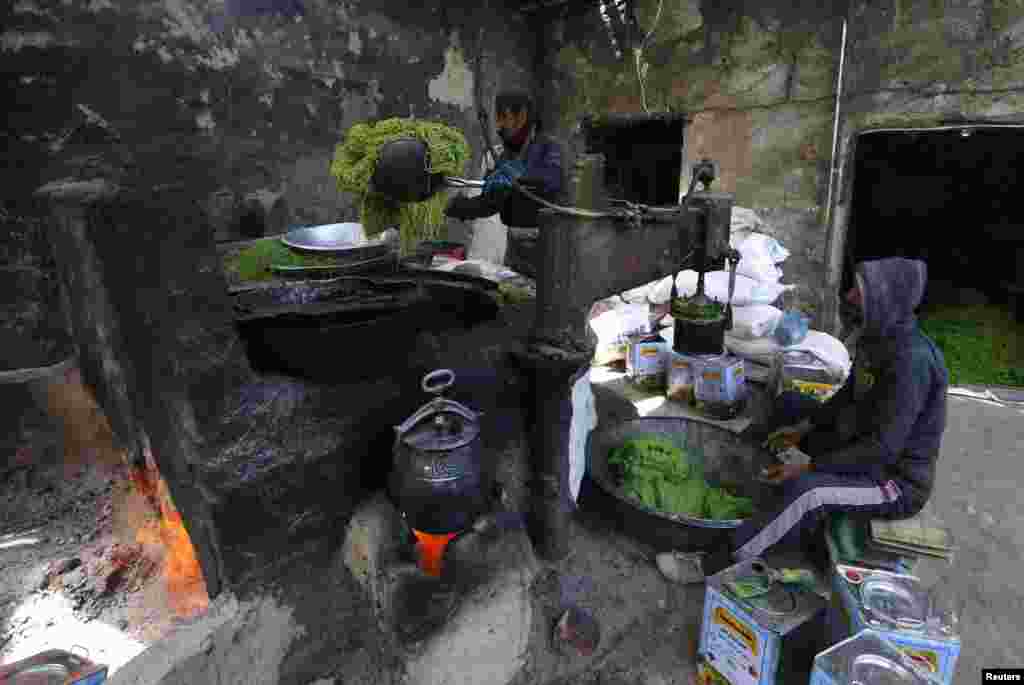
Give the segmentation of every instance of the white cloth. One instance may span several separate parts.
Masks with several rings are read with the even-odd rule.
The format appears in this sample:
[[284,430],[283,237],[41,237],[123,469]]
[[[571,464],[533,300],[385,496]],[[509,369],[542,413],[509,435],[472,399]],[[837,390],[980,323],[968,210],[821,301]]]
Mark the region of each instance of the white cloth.
[[573,386],[572,393],[572,401],[573,413],[570,429],[569,444],[569,482],[570,492],[573,502],[577,501],[583,476],[586,469],[586,447],[589,434],[597,426],[597,416],[595,403],[591,387],[590,373],[584,373]]

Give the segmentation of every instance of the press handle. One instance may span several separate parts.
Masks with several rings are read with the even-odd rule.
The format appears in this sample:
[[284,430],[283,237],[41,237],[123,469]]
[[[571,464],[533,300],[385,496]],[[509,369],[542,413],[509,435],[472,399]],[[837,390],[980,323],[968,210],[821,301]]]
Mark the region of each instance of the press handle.
[[453,371],[449,369],[439,369],[425,375],[422,381],[421,386],[424,392],[439,395],[452,386],[455,380],[455,375]]

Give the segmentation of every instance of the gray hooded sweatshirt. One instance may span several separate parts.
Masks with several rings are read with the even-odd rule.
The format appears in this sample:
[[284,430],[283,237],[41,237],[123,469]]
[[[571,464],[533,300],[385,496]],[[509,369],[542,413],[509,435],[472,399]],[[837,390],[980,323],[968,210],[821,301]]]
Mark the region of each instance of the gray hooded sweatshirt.
[[933,489],[935,468],[946,423],[948,374],[941,350],[920,330],[914,311],[922,301],[927,279],[926,265],[921,261],[898,258],[861,262],[856,273],[863,298],[864,325],[858,345],[858,354],[849,380],[840,393],[824,406],[814,423],[831,422],[848,440],[843,447],[815,456],[815,470],[835,474],[866,475],[880,482],[894,479],[903,491],[907,515],[916,514],[926,503]]

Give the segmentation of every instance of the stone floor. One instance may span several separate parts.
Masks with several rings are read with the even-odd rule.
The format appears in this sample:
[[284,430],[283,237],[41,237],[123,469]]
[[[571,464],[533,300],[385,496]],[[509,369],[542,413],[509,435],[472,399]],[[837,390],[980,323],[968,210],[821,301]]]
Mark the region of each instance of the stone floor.
[[[703,602],[703,586],[672,586],[657,572],[650,549],[613,531],[589,511],[584,493],[583,512],[574,521],[570,557],[557,564],[537,564],[526,587],[520,574],[512,594],[479,595],[463,626],[487,639],[496,634],[525,636],[525,640],[509,640],[501,662],[522,664],[511,685],[552,685],[604,683],[654,685],[691,684]],[[1020,573],[1024,542],[1024,515],[1019,496],[1024,479],[1024,406],[998,401],[974,388],[974,394],[958,393],[950,397],[949,418],[933,503],[961,545],[956,564],[945,570],[943,580],[961,601],[963,649],[954,685],[978,683],[982,667],[1024,666],[1024,582]],[[396,659],[380,630],[365,631],[366,606],[346,587],[337,586],[339,555],[335,550],[331,566],[296,570],[293,578],[319,577],[324,583],[305,582],[305,605],[278,592],[219,600],[209,615],[113,673],[112,683],[272,683],[274,674],[288,670],[295,685],[358,683],[432,682],[428,674]],[[301,612],[316,611],[338,617],[359,615],[360,637],[339,621],[331,638],[340,657],[331,664],[297,666],[310,635],[295,637]],[[601,624],[601,639],[595,652],[589,656],[554,649],[551,634],[553,624],[568,603],[590,611]],[[473,658],[472,650],[447,651],[446,670],[448,683],[493,682],[483,660]],[[599,395],[598,409],[606,420],[624,407],[603,405]],[[324,596],[352,599],[324,604]],[[503,608],[493,613],[484,612],[487,607]]]

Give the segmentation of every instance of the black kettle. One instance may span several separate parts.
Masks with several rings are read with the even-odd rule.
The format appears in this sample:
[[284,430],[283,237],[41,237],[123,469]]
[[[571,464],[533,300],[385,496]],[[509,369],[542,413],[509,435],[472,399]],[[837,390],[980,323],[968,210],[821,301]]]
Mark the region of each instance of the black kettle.
[[438,396],[420,408],[395,428],[394,465],[389,481],[390,495],[412,529],[431,534],[445,534],[458,532],[470,527],[488,506],[490,489],[482,463],[480,414],[459,403],[441,396],[443,392],[454,385],[455,375],[452,370],[442,369],[426,374],[421,383],[423,391]]

